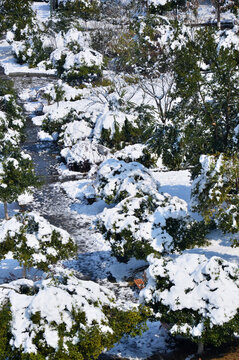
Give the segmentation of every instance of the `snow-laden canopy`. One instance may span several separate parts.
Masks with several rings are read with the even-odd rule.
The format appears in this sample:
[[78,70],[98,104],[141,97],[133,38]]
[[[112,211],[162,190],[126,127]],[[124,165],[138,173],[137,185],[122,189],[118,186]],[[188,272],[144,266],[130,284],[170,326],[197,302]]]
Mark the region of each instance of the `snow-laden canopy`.
[[98,194],[100,197],[110,203],[116,203],[121,200],[129,196],[135,196],[137,193],[150,194],[157,191],[159,185],[154,179],[151,174],[149,170],[141,164],[136,162],[127,163],[116,159],[108,159],[102,163],[97,173],[96,186]]
[[128,197],[111,209],[105,209],[99,217],[100,221],[104,224],[105,230],[111,234],[110,239],[111,244],[118,247],[123,252],[129,238],[136,243],[142,244],[142,248],[146,244],[150,245],[152,251],[162,252],[165,251],[170,251],[174,246],[174,239],[167,231],[166,220],[170,218],[177,219],[184,219],[187,215],[187,206],[186,202],[176,197],[172,197],[168,194],[150,193],[152,194],[133,197]]
[[0,226],[0,242],[1,256],[2,258],[11,252],[13,257],[26,267],[36,267],[45,270],[47,269],[49,265],[54,264],[59,260],[64,259],[68,256],[72,256],[76,252],[76,247],[74,242],[66,231],[52,225],[44,218],[37,213],[32,212],[27,214],[17,215],[8,220],[3,221]]
[[[205,255],[191,254],[185,254],[176,257],[174,260],[170,258],[162,258],[158,259],[152,256],[147,257],[150,265],[147,271],[147,286],[140,292],[140,301],[148,304],[156,309],[156,316],[166,321],[175,315],[175,323],[171,324],[170,332],[173,334],[179,333],[188,336],[199,338],[205,334],[206,328],[206,321],[209,321],[210,327],[221,326],[234,318],[238,311],[239,307],[239,272],[237,264],[231,263],[221,258],[213,256],[208,260]],[[192,311],[188,314],[186,310]]]
[[[102,310],[104,305],[109,305],[114,296],[109,290],[93,282],[80,280],[68,271],[60,272],[59,271],[51,278],[35,282],[22,279],[1,285],[0,292],[0,304],[3,305],[8,301],[10,302],[10,309],[12,316],[12,320],[10,326],[10,345],[15,349],[24,353],[37,353],[40,348],[40,342],[43,347],[50,347],[57,351],[60,346],[60,339],[63,335],[63,348],[67,351],[69,344],[76,344],[80,342],[81,335],[88,327],[98,324],[100,329],[103,333],[112,332],[111,328],[108,325],[108,320]],[[60,325],[64,330],[61,332],[57,331]],[[41,333],[42,343],[38,340]]]

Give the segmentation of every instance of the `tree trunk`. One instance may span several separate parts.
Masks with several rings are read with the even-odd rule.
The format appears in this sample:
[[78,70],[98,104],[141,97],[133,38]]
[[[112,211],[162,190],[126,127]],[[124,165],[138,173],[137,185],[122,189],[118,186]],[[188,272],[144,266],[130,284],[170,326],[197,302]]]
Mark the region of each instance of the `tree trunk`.
[[8,210],[8,206],[7,202],[4,202],[4,209],[5,219],[8,220],[9,220]]
[[198,346],[197,354],[200,355],[203,353],[204,349],[204,345],[201,341],[200,343],[199,341]]
[[24,264],[23,267],[22,276],[25,280],[27,272],[27,268]]
[[218,0],[217,7],[217,27],[220,31],[221,27],[221,17],[220,14],[221,16],[220,12],[221,8],[220,10],[220,4]]

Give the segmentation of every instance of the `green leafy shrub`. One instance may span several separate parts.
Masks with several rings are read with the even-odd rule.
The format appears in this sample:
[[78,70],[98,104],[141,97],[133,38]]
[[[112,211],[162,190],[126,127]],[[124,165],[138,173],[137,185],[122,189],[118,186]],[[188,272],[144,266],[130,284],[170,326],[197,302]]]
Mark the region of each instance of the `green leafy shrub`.
[[60,3],[57,11],[57,15],[58,15],[60,20],[65,20],[72,21],[79,18],[79,17],[85,19],[85,20],[96,19],[98,18],[100,10],[99,3],[97,0],[89,1],[82,1],[77,0],[73,1],[67,1],[63,3],[63,2]]
[[16,40],[18,41],[22,39],[22,30],[27,26],[32,27],[34,17],[34,13],[32,9],[33,0],[13,0],[10,2],[6,0],[2,0],[0,6],[0,34],[3,35],[7,31],[12,29],[13,25],[15,25],[15,30]]

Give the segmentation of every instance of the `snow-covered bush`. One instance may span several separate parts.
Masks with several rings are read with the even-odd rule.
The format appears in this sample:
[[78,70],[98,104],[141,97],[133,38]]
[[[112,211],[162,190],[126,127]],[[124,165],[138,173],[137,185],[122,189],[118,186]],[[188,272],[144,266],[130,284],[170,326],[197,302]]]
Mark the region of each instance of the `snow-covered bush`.
[[22,108],[17,103],[16,94],[10,81],[2,80],[0,86],[0,200],[4,203],[5,217],[8,218],[7,208],[7,204],[17,200],[18,196],[25,192],[30,187],[39,185],[39,183],[34,172],[33,164],[30,156],[20,149],[20,144],[23,139],[23,134],[24,120]]
[[40,359],[63,360],[67,358],[73,360],[96,359],[104,349],[109,348],[125,334],[138,335],[142,327],[140,322],[145,320],[146,311],[133,309],[126,311],[121,310],[114,306],[112,301],[114,297],[113,293],[93,282],[80,280],[67,270],[59,271],[51,278],[35,282],[21,279],[7,284],[2,284],[0,290],[0,309],[1,328],[0,353],[2,359]]
[[217,346],[234,338],[235,334],[239,332],[239,274],[238,265],[227,261],[218,257],[212,257],[208,260],[204,255],[190,254],[185,254],[177,257],[173,260],[167,257],[158,259],[150,255],[148,259],[150,265],[147,271],[147,284],[140,294],[140,300],[152,308],[156,318],[169,325],[171,334],[187,337],[198,343],[213,344]]
[[184,37],[184,31],[188,31],[178,22],[176,27],[165,18],[159,15],[158,16],[157,11],[153,14],[148,13],[140,16],[134,17],[131,21],[130,32],[129,29],[119,36],[112,46],[114,51],[119,55],[116,60],[116,64],[120,70],[126,71],[128,73],[140,74],[149,78],[158,78],[163,71],[167,71],[169,63],[171,59],[170,53],[170,49],[175,47]]
[[93,1],[87,0],[59,0],[59,6],[58,10],[59,22],[63,22],[64,23],[67,21],[77,19],[80,17],[86,20],[89,19],[94,19],[98,18],[99,14],[100,8],[99,9],[100,1],[98,0],[91,0]]
[[102,198],[107,204],[115,203],[115,204],[126,198],[130,196],[135,196],[138,194],[152,195],[150,194],[157,192],[159,184],[154,180],[149,170],[139,163],[135,162],[128,163],[114,159],[108,159],[102,163],[98,171],[95,185],[98,196]]
[[65,160],[69,169],[71,170],[83,172],[88,172],[93,165],[98,165],[106,159],[109,154],[109,150],[103,146],[97,143],[93,143],[89,140],[85,140],[77,143],[70,148],[65,148],[61,151],[61,155]]
[[35,67],[41,63],[43,68],[51,68],[52,66],[49,60],[50,55],[55,48],[56,44],[55,36],[44,25],[40,24],[35,20],[32,26],[26,26],[21,32],[21,40],[16,41],[16,35],[14,30],[12,34],[8,34],[9,42],[12,42],[12,49],[15,56],[19,64],[28,63],[30,67]]
[[237,57],[238,49],[238,36],[227,32],[218,32],[212,29],[195,31],[194,35],[188,33],[184,42],[179,41],[173,53],[175,86],[172,93],[174,101],[169,115],[169,125],[154,132],[155,143],[159,151],[163,156],[164,164],[173,168],[191,167],[193,177],[197,176],[200,169],[199,159],[202,154],[213,155],[219,153],[238,151],[238,145],[235,135],[235,130],[239,122],[239,110],[238,97],[239,77]]
[[[54,83],[50,83],[43,87],[42,87],[37,91],[36,96],[37,99],[42,97],[47,100],[48,104],[49,105],[55,103],[53,102],[58,102],[62,100],[67,101],[71,100],[72,101],[76,100],[77,97],[80,97],[81,91],[81,90],[75,88],[70,86],[66,83],[65,84],[62,80],[58,80],[56,84]],[[60,99],[59,98],[59,93],[61,94]]]
[[80,48],[76,53],[72,51],[67,47],[58,48],[50,54],[50,59],[53,65],[57,70],[58,74],[67,82],[72,85],[80,85],[84,82],[99,80],[101,78],[102,74],[101,68],[103,64],[103,56],[98,52],[92,49],[88,48]]
[[2,80],[0,87],[0,155],[3,160],[3,156],[9,154],[12,148],[18,146],[22,140],[23,136],[23,131],[24,123],[23,112],[21,108],[17,103],[16,95],[14,90],[13,90],[11,82]]
[[176,197],[173,197],[168,194],[161,194],[152,191],[149,195],[139,192],[134,196],[128,197],[123,200],[113,208],[106,209],[98,216],[98,227],[103,234],[106,240],[110,242],[113,254],[120,261],[126,262],[132,257],[139,259],[145,259],[151,253],[165,254],[170,252],[179,251],[199,245],[202,245],[205,241],[206,228],[203,223],[194,221],[188,214],[186,202]]
[[225,232],[237,233],[239,229],[239,157],[237,151],[235,153],[229,156],[222,154],[215,156],[202,155],[200,158],[201,168],[199,175],[194,181],[192,188],[192,199],[195,210],[201,212],[207,222],[214,220],[219,228]]
[[[11,91],[11,89],[5,88],[5,86],[3,86],[0,90],[0,106],[1,116],[3,112],[5,115],[2,116],[7,120],[6,128],[11,128],[20,132],[23,130],[24,122],[23,112],[21,107],[17,104],[17,100],[15,92],[12,93],[7,91]],[[4,80],[1,81],[4,83]],[[9,86],[7,85],[6,85],[7,88]],[[4,131],[6,130],[1,130]]]
[[114,153],[114,158],[115,156],[118,160],[122,160],[126,162],[138,162],[142,164],[147,168],[151,168],[155,166],[157,161],[157,155],[150,151],[146,145],[142,144],[133,144],[135,145],[130,145],[126,146],[121,150],[118,151]]
[[1,154],[0,163],[0,200],[4,202],[5,210],[5,218],[8,219],[7,207],[7,203],[11,203],[17,200],[18,196],[22,194],[26,191],[32,192],[34,186],[39,186],[40,184],[39,180],[35,174],[32,160],[30,156],[23,151],[20,151],[19,147],[17,146],[12,147],[10,146]]
[[87,139],[91,137],[93,129],[92,128],[88,122],[84,120],[80,120],[80,114],[79,116],[79,120],[70,121],[70,122],[64,125],[63,126],[61,130],[62,138],[63,145],[66,146],[71,147],[78,144],[79,142]]
[[105,120],[102,127],[100,135],[100,142],[106,146],[117,150],[122,149],[126,145],[133,144],[141,140],[142,136],[143,129],[139,127],[136,122],[137,116],[136,114],[128,114],[124,112],[120,111],[114,111],[116,112],[109,111],[108,114],[104,114]]
[[0,227],[1,240],[0,241],[0,250],[1,258],[4,258],[10,251],[14,259],[18,260],[21,265],[23,265],[23,272],[25,272],[27,268],[34,267],[46,271],[48,270],[50,265],[56,264],[60,260],[66,259],[76,254],[77,249],[76,245],[67,232],[50,224],[48,221],[36,213],[25,213],[27,214],[17,215],[8,220],[3,221]]

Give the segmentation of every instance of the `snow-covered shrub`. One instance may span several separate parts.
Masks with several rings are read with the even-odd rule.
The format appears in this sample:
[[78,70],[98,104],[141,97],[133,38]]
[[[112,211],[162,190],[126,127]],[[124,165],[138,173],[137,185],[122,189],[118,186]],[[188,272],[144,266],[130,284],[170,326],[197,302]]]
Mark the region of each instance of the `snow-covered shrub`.
[[59,4],[58,15],[61,22],[65,22],[69,19],[73,20],[75,18],[82,18],[86,20],[91,19],[96,19],[99,15],[100,7],[99,9],[100,1],[98,0],[91,0],[93,1],[87,0],[59,0]]
[[[67,128],[67,124],[73,124],[68,126],[74,129],[74,125],[76,120],[79,119],[80,115],[79,116],[78,112],[73,109],[64,109],[66,114],[66,115],[62,116],[62,107],[59,107],[59,113],[55,112],[47,113],[42,122],[42,130],[49,134],[58,133],[58,135],[62,133],[63,131],[62,138],[64,135],[64,129]],[[82,130],[84,131],[84,126],[82,126]],[[71,136],[73,136],[72,133]],[[66,137],[68,137],[67,134]],[[70,144],[73,145],[73,143]],[[79,123],[78,121],[77,124]],[[79,131],[79,126],[78,129]]]
[[237,233],[239,229],[239,157],[237,152],[229,156],[222,154],[215,156],[209,156],[203,155],[200,157],[201,169],[199,176],[195,179],[192,187],[193,203],[194,207],[197,211],[201,212],[207,222],[214,220],[219,228],[225,232]]
[[126,262],[132,257],[139,259],[146,259],[147,255],[154,252],[161,254],[183,250],[186,248],[191,248],[203,244],[206,231],[205,227],[202,223],[194,221],[188,214],[186,202],[176,197],[173,197],[168,194],[160,194],[153,191],[148,195],[139,192],[134,196],[128,197],[123,200],[113,208],[106,209],[98,216],[98,227],[103,234],[106,240],[110,242],[113,254],[120,261]]
[[[112,149],[119,150],[125,147],[125,146],[140,143],[145,143],[152,135],[152,126],[154,121],[154,117],[152,109],[142,105],[140,106],[136,106],[125,99],[123,95],[117,99],[113,94],[109,100],[109,112],[104,114],[98,119],[98,123],[102,124],[98,137],[100,142],[104,145]],[[97,123],[96,128],[97,130]]]
[[69,169],[74,171],[87,172],[91,169],[92,165],[98,165],[106,159],[109,154],[109,150],[103,146],[97,143],[93,143],[89,140],[84,140],[77,143],[71,147],[65,148],[61,151],[61,155],[65,160]]
[[43,95],[43,99],[44,98],[48,101],[48,105],[51,103],[56,102],[58,103],[64,99],[65,99],[65,91],[63,87],[61,82],[59,80],[58,83],[52,87],[52,84],[47,88],[51,91],[44,91]]
[[171,334],[187,337],[198,343],[213,344],[217,346],[233,338],[239,331],[239,274],[238,265],[227,261],[218,257],[212,257],[208,260],[204,255],[190,254],[185,254],[177,257],[173,260],[167,257],[158,259],[150,255],[148,259],[150,265],[147,271],[147,284],[140,294],[140,300],[152,308],[156,318],[169,325]]
[[62,95],[61,97],[60,95],[60,100],[69,101],[73,101],[80,97],[81,93],[81,90],[75,88],[70,86],[66,83],[65,84],[62,80],[58,80],[56,84],[54,83],[50,83],[45,86],[40,88],[37,92],[36,97],[37,99],[42,97],[47,100],[48,104],[49,105],[55,103],[53,102],[58,102],[60,101],[56,99],[59,98],[58,91],[59,93],[59,90]]
[[129,73],[140,74],[149,78],[154,78],[159,77],[162,72],[166,70],[170,60],[169,53],[170,47],[174,47],[174,41],[178,41],[182,35],[180,32],[180,25],[178,22],[176,27],[165,18],[156,13],[152,14],[148,13],[147,14],[135,17],[132,19],[130,29],[121,34],[112,45],[113,50],[117,53],[118,57],[117,56],[116,64],[119,70]]
[[118,151],[114,153],[114,157],[115,157],[120,160],[122,160],[126,162],[138,162],[144,165],[145,167],[150,168],[155,166],[157,161],[157,155],[150,151],[146,145],[142,144],[133,144],[135,145],[130,145],[126,146],[121,150]]
[[[0,89],[0,109],[1,113],[3,116],[7,121],[5,125],[9,129],[15,130],[21,133],[23,129],[24,124],[24,120],[22,108],[17,104],[17,100],[16,95],[15,93],[6,93],[6,89],[1,88],[3,89]],[[5,116],[2,114],[5,113]]]
[[41,24],[40,24],[35,20],[33,25],[31,27],[27,26],[22,31],[22,40],[16,42],[16,37],[14,34],[14,40],[12,44],[12,49],[17,60],[19,64],[28,63],[30,67],[34,67],[41,63],[46,65],[42,65],[46,68],[53,67],[49,61],[50,53],[55,49],[56,43],[54,35],[49,31]]
[[91,137],[93,129],[92,128],[88,122],[84,120],[75,120],[63,125],[61,134],[62,136],[62,142],[64,146],[72,147],[73,146],[77,144],[81,141],[85,140]]
[[3,221],[0,227],[1,240],[0,241],[0,250],[1,258],[4,258],[11,251],[14,259],[18,260],[20,264],[24,266],[24,272],[27,268],[34,267],[45,271],[48,270],[50,265],[56,264],[59,260],[63,260],[76,254],[77,249],[76,245],[67,232],[50,224],[48,221],[36,213],[28,213],[20,215],[17,215],[8,220]]
[[98,196],[102,198],[105,202],[109,204],[113,203],[117,203],[126,198],[130,196],[135,196],[138,194],[152,195],[150,194],[157,192],[159,184],[154,180],[149,170],[139,163],[135,162],[128,163],[114,159],[108,159],[102,163],[98,171],[95,185]]
[[173,10],[176,6],[177,10],[179,8],[186,8],[186,0],[177,0],[176,2],[173,0],[149,0],[147,1],[148,5],[148,12],[151,13],[155,14],[155,13],[159,14],[163,14]]
[[80,85],[84,82],[94,81],[100,79],[102,76],[102,72],[101,68],[103,64],[103,56],[98,52],[92,49],[88,48],[80,48],[79,52],[75,53],[69,50],[67,46],[62,48],[58,48],[51,53],[50,59],[53,65],[57,70],[59,75],[68,83],[73,86]]
[[58,272],[51,278],[35,282],[21,279],[10,283],[1,285],[0,292],[0,312],[1,326],[0,353],[2,359],[8,358],[27,359],[44,359],[59,360],[70,359],[74,360],[97,359],[102,351],[113,346],[124,334],[135,335],[139,334],[144,325],[139,324],[146,319],[146,309],[121,310],[113,304],[114,294],[107,289],[93,282],[80,280],[68,271]]

